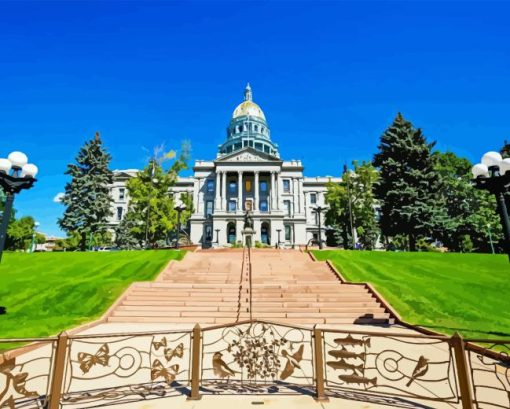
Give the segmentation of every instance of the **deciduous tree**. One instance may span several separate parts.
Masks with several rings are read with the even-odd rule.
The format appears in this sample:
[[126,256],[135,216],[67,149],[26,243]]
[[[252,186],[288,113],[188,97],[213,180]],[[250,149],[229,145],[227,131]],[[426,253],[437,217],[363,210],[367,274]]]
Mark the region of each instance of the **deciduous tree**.
[[[167,152],[161,147],[157,148],[153,156],[149,161],[148,165],[133,178],[128,181],[127,186],[130,197],[130,202],[125,225],[129,225],[129,233],[133,235],[139,243],[143,243],[145,247],[154,247],[165,242],[170,232],[176,228],[177,222],[177,214],[175,210],[176,200],[169,193],[170,186],[175,185],[179,173],[186,168],[189,158],[190,148],[189,144],[185,142],[178,157],[174,151]],[[190,214],[190,210],[181,214],[181,224],[185,224]],[[171,166],[165,166],[170,162]]]
[[[496,243],[503,238],[496,207],[495,198],[490,193],[475,188],[471,182],[471,169],[472,165],[469,160],[459,157],[451,152],[434,152],[433,156],[434,162],[434,168],[440,178],[439,193],[442,198],[441,203],[444,203],[447,216],[447,222],[441,225],[435,225],[435,234],[450,249],[457,251],[468,251],[470,246],[472,250],[485,251],[490,251],[490,234]],[[472,245],[468,246],[470,241]]]
[[352,223],[360,244],[366,249],[370,249],[374,248],[379,234],[379,230],[376,219],[376,201],[373,192],[373,187],[378,178],[378,173],[371,163],[364,162],[360,164],[356,161],[353,161],[354,171],[344,172],[341,183],[329,183],[326,195],[326,201],[329,206],[328,212],[326,214],[326,224],[334,228],[335,232],[336,240],[342,243],[345,248],[352,248],[351,220],[351,216],[350,212],[352,212]]
[[32,238],[35,231],[35,223],[34,219],[30,216],[26,216],[10,222],[7,232],[7,242],[6,247],[12,250],[26,250],[30,244]]

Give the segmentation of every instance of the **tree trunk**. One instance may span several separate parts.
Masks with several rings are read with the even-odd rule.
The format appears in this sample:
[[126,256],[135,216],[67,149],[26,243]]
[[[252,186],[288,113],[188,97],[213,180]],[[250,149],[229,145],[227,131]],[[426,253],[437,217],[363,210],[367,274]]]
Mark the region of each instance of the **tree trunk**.
[[82,232],[81,235],[81,240],[80,245],[81,251],[86,251],[87,247],[87,236],[86,232]]
[[409,234],[409,251],[416,251],[416,243],[415,236],[413,234]]

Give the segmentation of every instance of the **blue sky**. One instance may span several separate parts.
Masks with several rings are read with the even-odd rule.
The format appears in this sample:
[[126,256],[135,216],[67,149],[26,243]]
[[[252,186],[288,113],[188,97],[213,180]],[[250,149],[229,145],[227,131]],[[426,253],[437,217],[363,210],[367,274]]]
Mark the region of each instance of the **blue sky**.
[[142,167],[151,148],[164,142],[168,148],[177,148],[183,139],[191,140],[194,159],[212,159],[225,137],[225,128],[248,80],[253,86],[254,100],[262,106],[283,159],[303,159],[306,175],[339,175],[344,161],[372,159],[379,137],[399,110],[443,150],[449,149],[475,162],[487,150],[499,149],[505,138],[510,139],[510,82],[508,78],[510,63],[510,3],[468,2],[288,2],[93,2],[0,2],[0,157],[14,150],[23,150],[40,169],[36,187],[17,196],[15,204],[19,215],[32,214],[41,224],[40,231],[59,235],[56,220],[64,209],[52,199],[64,189],[66,164],[72,161],[83,142],[99,130],[113,158],[113,169]]

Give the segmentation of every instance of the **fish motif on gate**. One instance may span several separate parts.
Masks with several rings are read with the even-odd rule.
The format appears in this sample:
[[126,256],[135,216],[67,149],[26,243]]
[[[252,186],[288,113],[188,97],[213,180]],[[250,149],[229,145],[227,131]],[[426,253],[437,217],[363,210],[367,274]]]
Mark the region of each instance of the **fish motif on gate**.
[[364,371],[366,354],[363,352],[359,353],[348,349],[348,347],[371,347],[370,338],[358,339],[349,334],[349,335],[343,338],[335,338],[334,342],[339,348],[328,351],[328,354],[337,360],[331,361],[327,361],[326,364],[334,370],[340,370],[346,372],[338,375],[338,379],[347,384],[359,384],[377,386],[377,377],[370,378],[364,377]]

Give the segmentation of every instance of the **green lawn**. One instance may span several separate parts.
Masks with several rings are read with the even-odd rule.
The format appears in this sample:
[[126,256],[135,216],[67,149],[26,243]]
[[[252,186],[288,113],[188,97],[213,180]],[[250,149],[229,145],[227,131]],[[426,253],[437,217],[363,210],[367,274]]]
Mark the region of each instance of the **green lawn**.
[[0,316],[0,338],[48,336],[95,319],[101,316],[132,281],[152,280],[171,259],[181,259],[185,252],[168,250],[149,251],[38,253],[33,254],[15,253],[5,253],[0,266],[0,306],[7,308],[7,314]]
[[483,338],[503,337],[510,340],[510,266],[507,256],[501,255],[471,254],[405,253],[356,251],[313,251],[318,260],[330,259],[347,280],[354,282],[370,282],[396,310],[405,321],[440,332],[450,334],[457,330],[465,336]]

